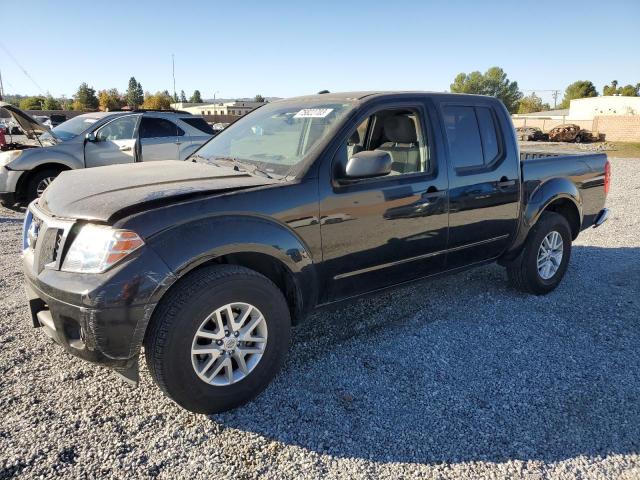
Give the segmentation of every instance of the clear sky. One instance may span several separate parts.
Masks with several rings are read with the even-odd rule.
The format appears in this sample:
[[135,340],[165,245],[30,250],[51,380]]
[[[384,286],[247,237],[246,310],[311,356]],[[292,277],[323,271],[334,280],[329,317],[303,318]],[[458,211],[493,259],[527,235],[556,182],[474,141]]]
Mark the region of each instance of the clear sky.
[[[261,95],[286,97],[328,89],[332,91],[391,89],[447,90],[456,74],[500,65],[522,90],[564,89],[571,81],[582,79],[593,80],[599,92],[613,78],[623,84],[640,82],[640,0],[470,1],[347,0],[283,1],[276,0],[219,2],[205,1],[32,1],[0,0],[3,21],[0,31],[0,65],[6,93],[72,95],[83,80],[97,90],[114,87],[125,91],[129,77],[135,76],[146,91],[172,90],[171,53],[175,54],[177,91],[200,89],[204,98],[220,97],[229,98]],[[30,74],[41,90],[25,75],[14,59]]]

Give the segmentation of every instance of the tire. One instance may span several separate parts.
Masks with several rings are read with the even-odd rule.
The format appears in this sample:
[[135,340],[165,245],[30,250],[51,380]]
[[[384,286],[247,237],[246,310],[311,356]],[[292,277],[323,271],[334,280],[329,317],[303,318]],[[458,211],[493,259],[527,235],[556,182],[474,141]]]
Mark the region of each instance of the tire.
[[[524,246],[519,256],[507,265],[507,273],[509,280],[513,287],[521,291],[538,295],[546,294],[552,291],[559,285],[567,269],[571,253],[571,241],[572,237],[570,227],[566,218],[554,212],[544,212],[530,232]],[[545,271],[544,261],[541,272],[538,265],[542,242],[547,238],[554,239],[553,232],[557,232],[562,240],[562,253],[559,265],[549,260],[556,269],[552,274],[553,267]],[[541,259],[544,260],[544,254]]]
[[581,143],[582,141],[582,137],[579,135],[575,137],[575,143]]
[[[246,403],[264,390],[283,365],[289,345],[291,320],[288,305],[282,293],[274,283],[257,272],[243,267],[230,265],[219,265],[203,268],[192,273],[183,279],[164,296],[154,313],[144,342],[146,361],[155,382],[165,394],[182,407],[193,412],[208,414],[223,412]],[[214,359],[213,353],[208,356],[193,356],[192,347],[202,347],[195,342],[203,340],[195,334],[200,333],[207,320],[216,310],[225,308],[229,304],[254,306],[248,323],[258,318],[260,312],[265,322],[264,344],[240,342],[233,354],[228,350],[223,353],[235,359],[243,344],[263,348],[261,356],[253,365],[256,355],[248,354],[244,357],[245,367],[252,365],[251,370],[241,379],[228,384],[208,384],[201,376],[213,375],[215,382],[227,380],[228,370],[225,366],[217,376],[213,372],[218,362],[231,361],[221,354]],[[231,335],[218,340],[211,340],[204,348],[221,350],[226,348]],[[214,362],[209,370],[198,373],[195,366],[207,364],[210,360]],[[241,375],[239,363],[234,359],[236,369],[232,375]],[[213,342],[224,342],[223,346],[215,346]],[[225,331],[229,324],[225,315]],[[252,338],[260,335],[248,332]],[[250,338],[243,335],[238,338]]]
[[27,182],[26,197],[28,203],[40,196],[43,190],[40,191],[43,185],[45,187],[62,172],[58,169],[46,169],[35,173],[31,177]]

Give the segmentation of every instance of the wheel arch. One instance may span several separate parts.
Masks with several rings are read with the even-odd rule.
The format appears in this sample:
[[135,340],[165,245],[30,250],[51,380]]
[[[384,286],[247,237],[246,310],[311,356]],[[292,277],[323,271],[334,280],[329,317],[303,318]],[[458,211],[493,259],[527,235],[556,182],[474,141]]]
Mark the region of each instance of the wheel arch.
[[308,248],[300,238],[289,228],[273,220],[260,217],[239,215],[213,218],[195,221],[188,225],[178,226],[151,239],[149,244],[164,261],[174,274],[169,285],[165,285],[155,295],[157,303],[179,282],[195,271],[213,265],[225,264],[242,266],[258,272],[268,278],[282,291],[289,306],[292,322],[296,325],[317,302],[318,286],[315,266]]
[[580,232],[583,218],[582,199],[579,190],[575,184],[567,178],[557,177],[540,184],[529,196],[522,214],[518,233],[511,247],[498,262],[504,264],[517,257],[524,246],[531,230],[544,212],[552,211],[565,217],[570,225],[573,241]]
[[56,170],[60,172],[69,170],[73,169],[71,167],[65,164],[56,162],[48,162],[38,166],[31,170],[25,171],[25,174],[21,175],[16,185],[16,196],[20,199],[24,199],[26,193],[25,189],[26,189],[30,181],[36,174],[45,170]]

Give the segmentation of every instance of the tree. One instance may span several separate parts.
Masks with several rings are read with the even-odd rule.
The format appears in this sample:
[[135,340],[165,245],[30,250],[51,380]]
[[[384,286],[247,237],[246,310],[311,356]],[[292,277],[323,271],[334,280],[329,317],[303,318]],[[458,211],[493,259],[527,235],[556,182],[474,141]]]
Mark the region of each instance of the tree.
[[265,102],[265,98],[262,95],[258,94],[256,96],[255,94],[254,100],[255,102],[259,102],[263,103]]
[[73,109],[81,111],[89,111],[96,110],[99,104],[97,98],[95,94],[95,90],[87,85],[88,84],[84,82],[79,86],[78,90],[74,96]]
[[618,82],[617,80],[613,80],[610,85],[607,85],[603,87],[603,96],[609,96],[614,95],[618,93],[618,87],[617,89]]
[[102,90],[98,92],[99,106],[102,111],[110,111],[117,110],[123,107],[125,103],[125,101],[122,96],[117,89],[113,88],[108,90]]
[[636,84],[636,86],[634,86],[630,84],[629,84],[619,89],[619,93],[623,96],[631,96],[635,97],[640,96],[640,84]]
[[180,95],[180,102],[185,103],[187,103],[187,99],[184,90],[181,90]]
[[523,96],[518,87],[517,82],[509,80],[505,72],[500,67],[491,67],[483,74],[478,71],[475,71],[468,74],[462,72],[456,76],[450,87],[451,91],[457,93],[468,93],[494,96],[502,101],[510,112],[513,113],[517,111],[520,100]]
[[549,104],[543,103],[541,98],[539,97],[533,92],[531,95],[523,97],[519,104],[517,113],[522,114],[529,113],[538,112],[546,110],[550,110]]
[[168,110],[171,108],[172,98],[168,93],[169,92],[163,91],[165,92],[158,92],[153,95],[147,94],[141,108],[149,109],[158,110]]
[[129,107],[133,109],[138,108],[142,104],[144,100],[144,96],[142,88],[140,83],[136,81],[135,77],[131,77],[129,81],[128,88],[126,94],[126,102]]
[[199,90],[195,90],[193,94],[189,100],[190,103],[203,103],[201,96],[201,94]]
[[19,108],[23,110],[42,110],[45,100],[45,98],[41,96],[30,96],[24,98],[20,100],[19,104]]
[[582,80],[571,83],[566,89],[563,100],[559,108],[564,109],[569,108],[571,100],[575,99],[595,97],[599,95],[598,94],[594,85],[591,81]]
[[48,94],[45,99],[43,105],[43,109],[46,110],[62,110],[60,102],[56,99],[55,99],[49,94]]

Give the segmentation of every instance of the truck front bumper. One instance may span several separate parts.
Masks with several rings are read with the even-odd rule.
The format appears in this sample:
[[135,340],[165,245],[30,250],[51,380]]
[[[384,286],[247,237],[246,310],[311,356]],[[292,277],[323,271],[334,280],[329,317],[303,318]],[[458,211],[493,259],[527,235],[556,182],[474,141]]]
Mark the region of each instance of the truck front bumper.
[[174,277],[168,268],[150,247],[143,247],[127,261],[102,274],[90,274],[66,272],[47,267],[38,272],[34,262],[34,250],[27,247],[23,253],[23,269],[25,277],[25,287],[33,325],[76,357],[112,368],[129,380],[137,383],[138,373],[138,356],[147,326],[158,300]]

